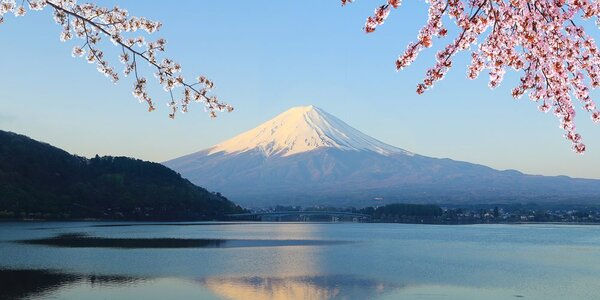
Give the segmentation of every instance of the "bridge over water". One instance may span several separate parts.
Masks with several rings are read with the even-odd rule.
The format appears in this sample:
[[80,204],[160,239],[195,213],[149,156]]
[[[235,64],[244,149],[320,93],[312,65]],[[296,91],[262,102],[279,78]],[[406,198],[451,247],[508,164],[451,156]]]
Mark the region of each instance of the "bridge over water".
[[331,222],[344,221],[346,220],[356,222],[366,221],[371,219],[371,215],[350,212],[330,211],[276,211],[272,212],[258,212],[252,213],[230,214],[226,216],[234,218],[254,219],[263,221],[266,220],[278,221],[287,220],[294,217],[299,221],[309,221],[316,218],[330,218]]

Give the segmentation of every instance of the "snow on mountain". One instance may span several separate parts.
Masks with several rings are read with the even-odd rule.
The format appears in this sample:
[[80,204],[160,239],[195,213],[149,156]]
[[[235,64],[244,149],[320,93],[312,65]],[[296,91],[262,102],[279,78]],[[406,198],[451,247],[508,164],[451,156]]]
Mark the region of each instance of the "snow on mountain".
[[230,153],[238,153],[256,149],[260,150],[266,157],[273,156],[280,156],[284,157],[292,155],[315,150],[323,147],[334,148],[347,151],[372,151],[384,155],[399,153],[413,155],[409,152],[392,146],[379,141],[358,131],[339,119],[317,107],[312,106],[294,107],[257,127],[209,149],[208,155],[221,152]]
[[362,206],[383,204],[379,199],[391,202],[460,203],[555,202],[568,200],[589,203],[600,199],[600,180],[574,179],[565,176],[551,177],[527,175],[513,170],[501,171],[477,164],[422,156],[384,143],[366,135],[326,112],[313,106],[293,108],[251,130],[210,148],[163,163],[196,184],[213,191],[218,191],[239,204],[249,207],[261,207],[279,204],[286,205],[303,205]]

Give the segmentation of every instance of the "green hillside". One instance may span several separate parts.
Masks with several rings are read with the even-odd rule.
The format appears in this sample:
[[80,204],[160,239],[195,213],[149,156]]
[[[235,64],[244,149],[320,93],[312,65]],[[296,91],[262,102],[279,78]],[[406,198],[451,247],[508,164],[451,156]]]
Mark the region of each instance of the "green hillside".
[[183,179],[179,174],[160,164],[123,157],[97,157],[90,159],[73,155],[50,145],[33,140],[25,136],[0,130],[0,217],[13,218],[75,219],[88,218],[137,220],[205,220],[222,219],[226,213],[242,212],[242,209],[218,193],[212,193]]

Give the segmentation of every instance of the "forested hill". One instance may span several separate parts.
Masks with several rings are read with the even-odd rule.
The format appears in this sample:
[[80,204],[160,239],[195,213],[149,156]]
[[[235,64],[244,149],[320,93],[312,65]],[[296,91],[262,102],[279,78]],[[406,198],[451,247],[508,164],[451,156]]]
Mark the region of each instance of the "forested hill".
[[90,218],[140,220],[205,220],[222,219],[224,214],[229,213],[241,212],[242,209],[218,193],[212,193],[191,183],[172,170],[160,164],[123,157],[97,157],[90,159],[73,155],[50,145],[36,141],[25,136],[0,130],[0,218],[25,218],[68,219]]

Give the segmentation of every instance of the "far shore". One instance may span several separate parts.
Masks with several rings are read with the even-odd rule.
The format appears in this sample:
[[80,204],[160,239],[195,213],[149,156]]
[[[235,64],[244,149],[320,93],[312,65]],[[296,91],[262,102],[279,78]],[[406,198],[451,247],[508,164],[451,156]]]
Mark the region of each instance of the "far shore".
[[359,222],[340,221],[338,222],[316,221],[267,221],[245,220],[124,220],[102,219],[84,218],[86,219],[0,219],[0,223],[41,223],[64,222],[70,223],[83,222],[114,223],[135,223],[135,225],[165,225],[180,226],[208,224],[215,225],[255,224],[265,223],[272,224],[352,224],[356,223],[367,224],[401,224],[424,225],[445,225],[449,226],[472,225],[587,225],[600,225],[600,223],[588,222],[500,222],[478,223],[433,223],[411,222],[385,222],[381,221]]

